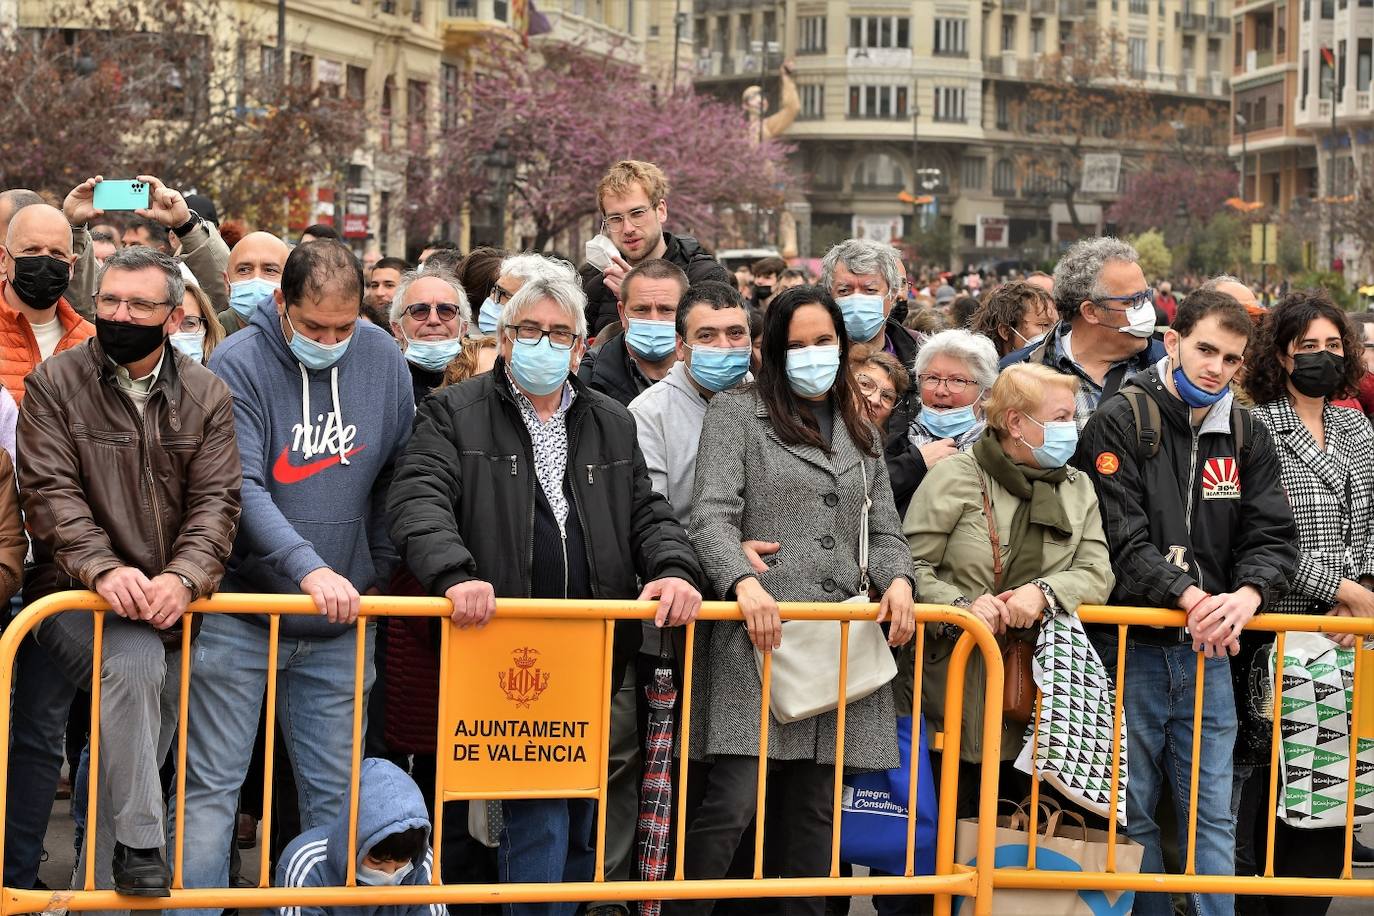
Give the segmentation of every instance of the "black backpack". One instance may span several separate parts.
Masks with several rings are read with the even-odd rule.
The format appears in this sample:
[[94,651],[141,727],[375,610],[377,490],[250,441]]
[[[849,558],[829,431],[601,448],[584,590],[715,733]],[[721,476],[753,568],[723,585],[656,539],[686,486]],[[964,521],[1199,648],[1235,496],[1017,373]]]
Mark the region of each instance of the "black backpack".
[[[1137,448],[1136,456],[1138,463],[1155,457],[1160,450],[1162,420],[1158,404],[1146,390],[1133,380],[1120,387],[1120,392],[1125,396],[1131,409],[1136,430]],[[1248,443],[1252,437],[1253,417],[1249,410],[1232,401],[1230,420],[1238,467],[1242,462]]]

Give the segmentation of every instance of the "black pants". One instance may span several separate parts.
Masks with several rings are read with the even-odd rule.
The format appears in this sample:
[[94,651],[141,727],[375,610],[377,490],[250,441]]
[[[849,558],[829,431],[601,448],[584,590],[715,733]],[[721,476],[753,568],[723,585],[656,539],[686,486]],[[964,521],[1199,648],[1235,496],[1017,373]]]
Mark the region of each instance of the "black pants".
[[[832,834],[834,767],[807,761],[771,761],[768,774],[768,796],[787,798],[784,816],[764,822],[765,843],[775,854],[766,855],[766,860],[778,863],[776,877],[815,877],[828,875]],[[756,813],[758,763],[755,757],[723,756],[714,759],[700,806],[692,815],[686,838],[685,874],[688,879],[717,879],[725,877],[746,830]],[[822,916],[825,910],[824,897],[783,899],[779,911],[786,916]],[[714,900],[665,901],[663,912],[669,916],[705,916],[713,911]]]
[[[1276,816],[1275,822],[1274,865],[1275,875],[1281,877],[1335,878],[1340,876],[1344,862],[1344,826],[1310,829],[1293,828]],[[1237,819],[1237,848],[1241,849],[1243,840],[1248,841],[1254,858],[1250,862],[1238,854],[1237,875],[1262,873],[1265,866],[1267,843],[1270,766],[1256,766],[1241,788],[1241,796]],[[1236,912],[1242,916],[1323,916],[1330,906],[1331,897],[1261,896],[1236,896]]]

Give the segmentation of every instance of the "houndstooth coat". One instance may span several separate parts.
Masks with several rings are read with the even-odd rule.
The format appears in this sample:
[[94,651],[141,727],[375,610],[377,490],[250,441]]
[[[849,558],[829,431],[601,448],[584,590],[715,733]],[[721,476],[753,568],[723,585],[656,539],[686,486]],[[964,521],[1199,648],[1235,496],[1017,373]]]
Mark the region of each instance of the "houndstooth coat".
[[[860,462],[865,464],[872,504],[869,514],[869,577],[879,594],[898,576],[914,577],[883,458],[865,455],[853,444],[837,411],[830,456],[815,447],[783,445],[771,428],[765,407],[752,385],[713,396],[707,411],[699,445],[690,528],[709,586],[716,596],[730,597],[738,580],[755,574],[744,557],[740,542],[751,539],[777,542],[782,545],[758,580],[779,602],[839,602],[856,595],[859,586],[858,535],[864,495]],[[761,689],[753,648],[742,622],[716,622],[697,626],[691,752],[693,757],[758,754]],[[887,769],[898,765],[891,685],[847,707],[845,765],[853,769]],[[787,725],[769,722],[769,758],[834,764],[837,714],[833,712]],[[838,679],[837,658],[816,677]]]

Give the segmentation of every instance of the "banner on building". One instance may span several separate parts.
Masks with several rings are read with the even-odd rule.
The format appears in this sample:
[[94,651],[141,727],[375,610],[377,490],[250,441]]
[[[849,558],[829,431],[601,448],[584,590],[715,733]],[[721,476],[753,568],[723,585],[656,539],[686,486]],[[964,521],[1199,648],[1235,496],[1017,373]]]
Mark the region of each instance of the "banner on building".
[[869,216],[853,215],[851,236],[855,238],[871,239],[885,244],[900,240],[904,234],[904,219],[901,215],[889,216]]
[[977,219],[975,244],[977,248],[1005,248],[1009,246],[1009,218],[1002,216],[993,216],[979,215]]
[[1122,160],[1120,153],[1090,153],[1084,155],[1081,191],[1086,194],[1114,194],[1118,193]]

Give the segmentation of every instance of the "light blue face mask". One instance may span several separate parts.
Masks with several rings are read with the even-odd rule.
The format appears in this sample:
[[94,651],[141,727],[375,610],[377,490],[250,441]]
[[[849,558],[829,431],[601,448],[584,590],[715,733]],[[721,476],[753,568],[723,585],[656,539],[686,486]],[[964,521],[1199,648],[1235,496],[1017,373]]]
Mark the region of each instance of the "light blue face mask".
[[492,335],[496,333],[502,309],[489,295],[483,302],[479,311],[477,325],[482,334]]
[[837,375],[840,361],[838,345],[827,345],[788,350],[786,356],[786,371],[790,388],[796,394],[805,398],[817,398],[831,390]]
[[270,297],[279,286],[265,279],[256,277],[246,280],[237,281],[230,284],[230,306],[245,322],[250,320],[253,314],[264,299]]
[[631,318],[625,340],[634,353],[651,362],[658,362],[664,359],[674,351],[676,343],[676,333],[675,322],[645,319]]
[[553,347],[546,335],[534,344],[515,340],[512,349],[510,368],[512,375],[521,388],[534,396],[545,396],[557,390],[568,378],[571,358],[571,350],[560,350]]
[[1044,430],[1044,443],[1040,446],[1032,446],[1031,451],[1039,467],[1043,469],[1053,469],[1063,467],[1074,454],[1078,441],[1078,430],[1075,421],[1049,421],[1043,424],[1027,415],[1026,418]]
[[203,350],[205,335],[204,331],[197,332],[180,332],[169,335],[169,340],[174,347],[196,363],[203,363],[204,357]]
[[457,338],[440,340],[412,340],[408,339],[404,355],[407,360],[418,367],[435,372],[443,370],[460,352],[463,342]]
[[752,351],[750,346],[727,348],[700,346],[690,347],[689,371],[697,383],[708,390],[717,393],[737,385],[748,373]]
[[920,422],[934,435],[943,439],[954,439],[971,429],[976,424],[977,420],[972,404],[961,407],[942,409],[923,406],[920,415]]
[[346,338],[333,344],[322,344],[305,336],[295,329],[288,314],[286,320],[292,331],[289,347],[293,354],[302,365],[311,370],[320,370],[329,368],[341,359],[353,338],[353,334]]
[[867,342],[876,337],[885,320],[883,297],[877,295],[853,294],[835,301],[841,310],[847,331],[853,342]]

